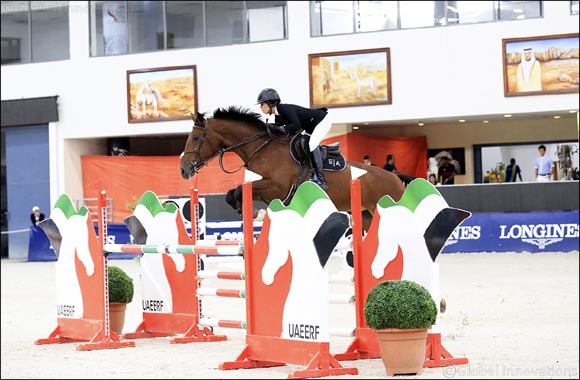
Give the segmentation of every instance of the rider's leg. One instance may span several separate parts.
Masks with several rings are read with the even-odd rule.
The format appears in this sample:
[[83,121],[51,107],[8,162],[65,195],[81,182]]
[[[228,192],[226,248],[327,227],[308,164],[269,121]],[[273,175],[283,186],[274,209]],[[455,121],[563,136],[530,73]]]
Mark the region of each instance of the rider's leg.
[[328,186],[323,172],[323,163],[319,145],[311,152],[315,166],[316,176],[317,174],[317,180],[316,180],[319,185],[323,190],[327,190]]
[[310,138],[309,142],[309,146],[315,166],[315,171],[318,178],[317,182],[322,187],[325,191],[328,187],[323,171],[323,165],[322,158],[319,145],[322,140],[327,134],[331,130],[332,124],[332,123],[328,114],[314,129]]

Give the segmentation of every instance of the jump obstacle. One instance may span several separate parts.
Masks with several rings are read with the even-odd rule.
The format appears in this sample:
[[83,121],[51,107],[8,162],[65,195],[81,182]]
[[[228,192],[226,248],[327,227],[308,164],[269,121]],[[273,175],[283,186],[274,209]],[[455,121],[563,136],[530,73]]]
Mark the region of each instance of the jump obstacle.
[[[149,253],[174,254],[184,254],[185,260],[195,259],[196,277],[200,281],[188,281],[196,285],[195,297],[184,297],[195,300],[191,304],[193,312],[184,316],[179,313],[172,313],[171,321],[159,322],[160,318],[167,319],[167,315],[156,313],[144,313],[144,320],[135,333],[124,334],[125,338],[175,335],[183,332],[184,337],[174,338],[171,343],[226,340],[225,336],[214,335],[212,331],[203,326],[214,326],[234,328],[245,328],[247,332],[246,347],[234,362],[221,363],[220,369],[250,368],[291,364],[308,364],[304,371],[295,371],[288,377],[316,377],[349,373],[354,374],[357,368],[343,368],[336,360],[347,360],[380,357],[375,333],[365,325],[362,313],[365,296],[372,286],[385,278],[369,280],[358,274],[366,256],[360,254],[363,248],[362,233],[362,220],[360,208],[360,183],[355,178],[351,183],[353,213],[353,248],[355,260],[353,278],[341,278],[339,282],[348,282],[354,280],[355,287],[356,315],[356,326],[353,332],[348,334],[342,333],[337,335],[354,335],[355,339],[345,354],[330,355],[328,342],[305,342],[280,338],[272,335],[263,336],[263,332],[255,333],[252,323],[262,319],[252,306],[252,292],[213,290],[204,289],[198,286],[203,278],[215,278],[245,280],[247,290],[259,287],[251,280],[250,272],[257,267],[250,265],[250,258],[259,255],[261,234],[254,248],[253,224],[252,219],[251,183],[244,183],[244,227],[245,273],[237,272],[206,272],[199,270],[199,254],[231,254],[240,248],[239,243],[220,241],[209,242],[195,241],[192,224],[192,238],[194,245],[170,245],[152,244],[130,245],[103,245],[103,250],[107,252]],[[202,317],[200,297],[209,294],[246,298],[246,321],[212,320]],[[468,363],[466,358],[454,358],[441,346],[440,333],[429,333],[425,366],[432,367]],[[192,207],[192,221],[196,220],[196,208]],[[99,223],[100,231],[106,232],[106,224]],[[374,232],[372,227],[364,242],[373,241],[368,236]],[[194,199],[197,193],[192,190],[192,205],[196,205]],[[179,328],[174,327],[180,319],[182,322]],[[261,249],[261,253],[267,256],[268,252]]]
[[[135,347],[135,342],[121,339],[110,327],[108,289],[108,257],[102,254],[103,245],[106,240],[106,230],[107,210],[104,206],[99,208],[98,223],[100,234],[97,238],[88,208],[82,206],[77,212],[70,197],[65,194],[59,198],[51,214],[51,218],[41,222],[40,226],[49,237],[58,259],[55,265],[56,271],[57,305],[57,326],[48,337],[35,340],[37,345],[72,342],[87,342],[79,344],[76,348],[81,351],[128,347]],[[106,205],[106,194],[102,190],[98,200],[100,205]]]

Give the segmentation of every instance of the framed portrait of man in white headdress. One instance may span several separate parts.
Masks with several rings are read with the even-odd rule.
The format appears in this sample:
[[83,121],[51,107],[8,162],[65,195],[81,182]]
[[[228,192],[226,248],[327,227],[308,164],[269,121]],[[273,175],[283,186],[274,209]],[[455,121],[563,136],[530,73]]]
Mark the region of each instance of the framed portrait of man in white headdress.
[[542,95],[547,94],[579,93],[579,34],[563,34],[523,38],[510,38],[502,40],[503,56],[504,96]]

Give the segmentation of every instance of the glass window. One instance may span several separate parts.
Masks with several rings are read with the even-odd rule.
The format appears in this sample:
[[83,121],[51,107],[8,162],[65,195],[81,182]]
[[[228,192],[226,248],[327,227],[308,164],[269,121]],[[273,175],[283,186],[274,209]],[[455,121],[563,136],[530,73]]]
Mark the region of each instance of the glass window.
[[[507,20],[519,20],[542,17],[542,1],[537,1],[310,1],[310,16],[311,36],[315,37],[324,35],[345,34],[359,32],[428,27]],[[578,12],[578,1],[571,1],[571,13]],[[354,16],[354,21],[351,25]]]
[[400,7],[401,28],[414,28],[431,26],[435,25],[435,1],[399,1]]
[[243,4],[243,1],[210,1],[206,3],[207,40],[207,46],[216,46],[240,43],[244,42]]
[[580,14],[579,13],[579,1],[570,1],[571,14],[574,15]]
[[321,28],[321,6],[320,1],[310,1],[310,20],[311,36],[316,37],[322,35]]
[[499,20],[519,20],[542,17],[541,1],[499,1],[498,10]]
[[320,1],[321,23],[321,34],[326,35],[353,33],[355,32],[354,27],[354,13],[353,2],[349,1]]
[[180,48],[186,48],[201,47],[205,46],[203,1],[166,1],[166,8],[167,49]]
[[28,1],[1,1],[1,7],[2,11],[1,16],[1,64],[20,63],[26,63],[31,61],[30,53],[29,12]]
[[286,1],[247,1],[246,4],[247,9],[249,41],[252,42],[272,40],[277,40],[286,38],[286,18],[285,9]]
[[32,50],[32,62],[42,62],[66,59],[70,59],[69,38],[69,6],[68,1],[31,1],[31,28]]
[[113,55],[171,49],[226,45],[287,38],[287,1],[274,1],[90,1],[90,46],[91,56]]
[[91,40],[90,44],[91,56],[97,56],[125,54],[129,52],[127,18],[127,9],[125,1],[92,1],[90,4],[90,36]]
[[127,4],[129,47],[129,53],[135,53],[144,52],[164,49],[164,24],[163,11],[164,3],[160,1],[128,1]]
[[393,29],[398,29],[397,18],[397,3],[389,1],[358,1],[357,19],[357,31],[364,32]]
[[459,22],[460,24],[474,23],[487,22],[496,20],[496,14],[494,5],[494,1],[457,1],[457,6]]

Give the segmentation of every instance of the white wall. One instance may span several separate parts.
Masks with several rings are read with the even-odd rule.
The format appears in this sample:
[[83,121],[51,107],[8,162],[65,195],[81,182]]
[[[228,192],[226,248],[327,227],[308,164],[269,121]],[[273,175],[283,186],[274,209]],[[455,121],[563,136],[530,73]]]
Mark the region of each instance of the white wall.
[[[557,110],[578,108],[578,93],[542,96],[503,97],[502,38],[578,33],[578,16],[569,16],[569,1],[543,2],[545,18],[529,20],[367,33],[363,34],[310,38],[309,2],[288,2],[289,40],[219,47],[212,47],[106,57],[89,58],[89,31],[88,2],[74,2],[70,15],[70,39],[71,59],[66,61],[19,65],[3,66],[1,76],[1,100],[59,95],[58,149],[63,149],[57,156],[65,159],[63,140],[136,135],[185,133],[191,129],[191,121],[177,121],[131,124],[127,123],[126,70],[197,64],[199,111],[211,111],[218,107],[232,105],[253,105],[260,90],[265,87],[275,87],[281,94],[284,102],[309,105],[308,54],[385,47],[391,48],[392,105],[340,108],[331,110],[334,122],[341,125],[357,122],[437,118],[442,117]],[[81,181],[76,168],[69,168],[63,163],[61,176],[59,192],[79,189]]]

